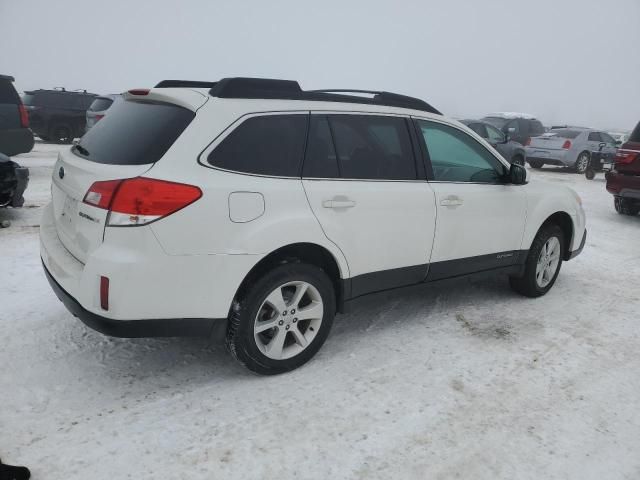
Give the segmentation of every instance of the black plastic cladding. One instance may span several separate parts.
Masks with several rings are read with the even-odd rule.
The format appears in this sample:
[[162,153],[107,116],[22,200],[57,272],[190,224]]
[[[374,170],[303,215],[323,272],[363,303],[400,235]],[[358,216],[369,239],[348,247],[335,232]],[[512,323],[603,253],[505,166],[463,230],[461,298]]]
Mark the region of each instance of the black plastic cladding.
[[[257,78],[235,77],[233,78],[225,78],[217,82],[174,80],[164,80],[157,84],[155,88],[187,87],[198,88],[210,88],[209,94],[214,97],[225,98],[280,99],[334,102],[379,105],[398,107],[423,111],[441,115],[439,111],[423,100],[416,98],[384,91],[374,91],[343,89],[315,90],[303,91],[297,81],[288,80]],[[366,93],[373,94],[372,99],[348,94],[349,93]]]

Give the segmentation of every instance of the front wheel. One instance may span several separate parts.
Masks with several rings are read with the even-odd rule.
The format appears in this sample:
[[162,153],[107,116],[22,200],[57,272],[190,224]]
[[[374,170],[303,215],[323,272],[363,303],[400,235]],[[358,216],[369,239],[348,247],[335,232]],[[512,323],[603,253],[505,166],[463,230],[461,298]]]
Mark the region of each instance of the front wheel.
[[530,160],[529,163],[532,168],[536,169],[540,169],[542,168],[544,164],[542,161],[536,160]]
[[334,287],[326,273],[317,266],[299,263],[291,263],[278,266],[258,280],[243,294],[234,303],[230,317],[226,340],[227,348],[235,358],[253,372],[266,375],[282,373],[298,368],[312,358],[321,347],[328,335],[335,315],[336,304]]
[[590,156],[588,152],[584,152],[579,155],[579,156],[577,160],[576,159],[575,168],[576,172],[583,175],[589,166],[590,160]]
[[525,162],[523,157],[520,155],[515,155],[513,158],[511,163],[514,164],[520,165],[524,167],[525,166]]
[[560,271],[563,255],[564,236],[561,228],[556,225],[549,225],[541,228],[534,240],[528,254],[525,265],[525,274],[521,277],[510,277],[510,285],[517,292],[525,296],[534,298],[545,295],[553,286]]

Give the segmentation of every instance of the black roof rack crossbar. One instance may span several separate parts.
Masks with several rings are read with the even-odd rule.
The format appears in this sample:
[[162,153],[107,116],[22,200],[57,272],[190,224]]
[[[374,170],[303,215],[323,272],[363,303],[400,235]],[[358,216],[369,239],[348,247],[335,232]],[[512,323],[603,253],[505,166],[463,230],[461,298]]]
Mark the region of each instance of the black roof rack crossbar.
[[216,82],[199,81],[179,80],[164,80],[156,84],[154,88],[207,88],[211,89],[218,83]]

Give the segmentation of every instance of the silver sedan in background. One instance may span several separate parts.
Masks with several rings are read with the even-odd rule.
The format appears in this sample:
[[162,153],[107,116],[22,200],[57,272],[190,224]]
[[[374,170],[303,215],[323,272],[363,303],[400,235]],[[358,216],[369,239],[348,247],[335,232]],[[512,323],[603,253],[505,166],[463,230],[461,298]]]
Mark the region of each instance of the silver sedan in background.
[[572,168],[578,173],[584,173],[588,166],[592,152],[598,152],[602,146],[602,153],[611,155],[615,154],[617,141],[606,132],[597,130],[579,127],[563,127],[561,128],[554,128],[540,136],[531,138],[525,146],[526,161],[534,168],[541,168],[545,165],[557,165]]

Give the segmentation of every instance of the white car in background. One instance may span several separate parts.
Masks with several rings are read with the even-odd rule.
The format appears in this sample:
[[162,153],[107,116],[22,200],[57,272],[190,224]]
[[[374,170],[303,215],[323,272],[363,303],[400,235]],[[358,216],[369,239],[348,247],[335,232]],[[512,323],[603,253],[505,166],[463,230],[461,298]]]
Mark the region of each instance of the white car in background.
[[579,197],[569,188],[528,180],[524,167],[507,163],[490,145],[464,125],[446,118],[424,101],[386,92],[371,92],[372,98],[352,95],[347,91],[304,91],[293,81],[232,78],[214,82],[164,81],[151,90],[132,90],[76,145],[60,154],[54,169],[51,204],[46,207],[40,230],[42,262],[51,286],[70,311],[88,325],[106,334],[125,337],[223,334],[232,355],[254,372],[272,374],[294,369],[313,357],[328,336],[335,313],[345,311],[353,299],[374,292],[483,271],[509,274],[513,289],[528,297],[541,297],[553,286],[563,261],[577,256],[586,239],[585,216]]

